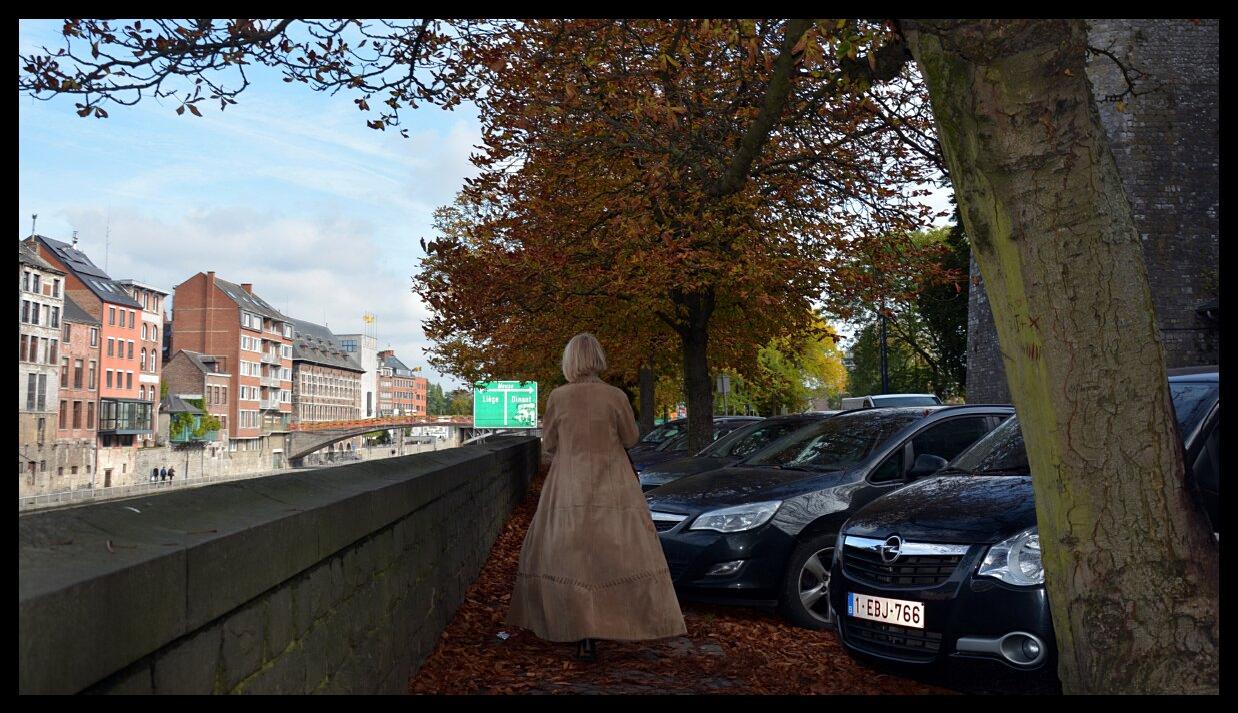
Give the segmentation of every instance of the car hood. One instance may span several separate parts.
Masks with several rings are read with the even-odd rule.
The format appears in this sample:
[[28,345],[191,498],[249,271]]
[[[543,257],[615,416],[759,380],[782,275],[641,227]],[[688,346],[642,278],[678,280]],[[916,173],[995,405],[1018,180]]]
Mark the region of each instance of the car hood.
[[638,466],[646,466],[652,464],[675,460],[685,457],[685,452],[681,451],[670,452],[654,451],[644,451],[630,454],[631,459],[634,464]]
[[998,542],[1037,524],[1030,476],[1017,475],[995,476],[970,476],[958,475],[927,478],[874,500],[853,514],[844,527],[845,534],[882,539],[896,533],[905,540],[945,543],[987,544]]
[[650,491],[645,496],[651,508],[668,507],[690,511],[708,508],[787,498],[822,487],[823,479],[837,480],[842,472],[821,473],[762,467],[730,466],[684,477]]
[[735,461],[734,458],[694,456],[689,456],[649,466],[641,476],[649,475],[668,482],[690,475],[724,467]]

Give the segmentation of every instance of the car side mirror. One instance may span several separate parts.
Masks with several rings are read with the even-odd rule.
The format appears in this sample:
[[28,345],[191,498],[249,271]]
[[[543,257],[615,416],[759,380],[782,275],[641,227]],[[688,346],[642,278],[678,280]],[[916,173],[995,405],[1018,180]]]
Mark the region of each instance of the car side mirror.
[[943,468],[947,465],[947,460],[935,455],[925,453],[917,456],[910,471],[907,476],[908,480],[912,480],[930,475]]

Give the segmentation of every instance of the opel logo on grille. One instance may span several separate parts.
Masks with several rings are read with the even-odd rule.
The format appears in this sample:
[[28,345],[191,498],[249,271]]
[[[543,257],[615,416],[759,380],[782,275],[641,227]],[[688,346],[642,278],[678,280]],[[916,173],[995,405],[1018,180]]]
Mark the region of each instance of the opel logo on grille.
[[896,561],[900,555],[902,540],[898,535],[891,535],[880,547],[880,553],[882,561],[886,563],[892,563]]

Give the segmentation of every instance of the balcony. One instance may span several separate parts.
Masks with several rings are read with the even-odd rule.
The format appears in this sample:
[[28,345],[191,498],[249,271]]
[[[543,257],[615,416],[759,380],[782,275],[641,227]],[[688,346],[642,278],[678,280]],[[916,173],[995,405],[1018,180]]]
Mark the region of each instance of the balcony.
[[281,402],[276,399],[263,399],[259,401],[259,408],[262,410],[279,410]]
[[264,416],[262,427],[262,435],[268,435],[274,432],[289,432],[289,415],[286,414],[281,416]]
[[278,365],[281,361],[278,353],[263,352],[260,359],[261,363]]
[[262,386],[279,388],[281,384],[281,379],[277,377],[267,376],[260,377],[260,382]]

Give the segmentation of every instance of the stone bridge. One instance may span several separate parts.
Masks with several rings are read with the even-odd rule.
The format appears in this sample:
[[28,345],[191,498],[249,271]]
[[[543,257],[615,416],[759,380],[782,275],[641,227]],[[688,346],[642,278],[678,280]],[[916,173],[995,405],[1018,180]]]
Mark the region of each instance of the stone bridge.
[[390,429],[423,426],[447,427],[452,436],[449,440],[452,446],[461,444],[474,436],[473,421],[469,416],[435,417],[408,415],[367,419],[293,424],[288,437],[286,458],[291,462],[296,462],[307,455],[334,443],[371,432]]

